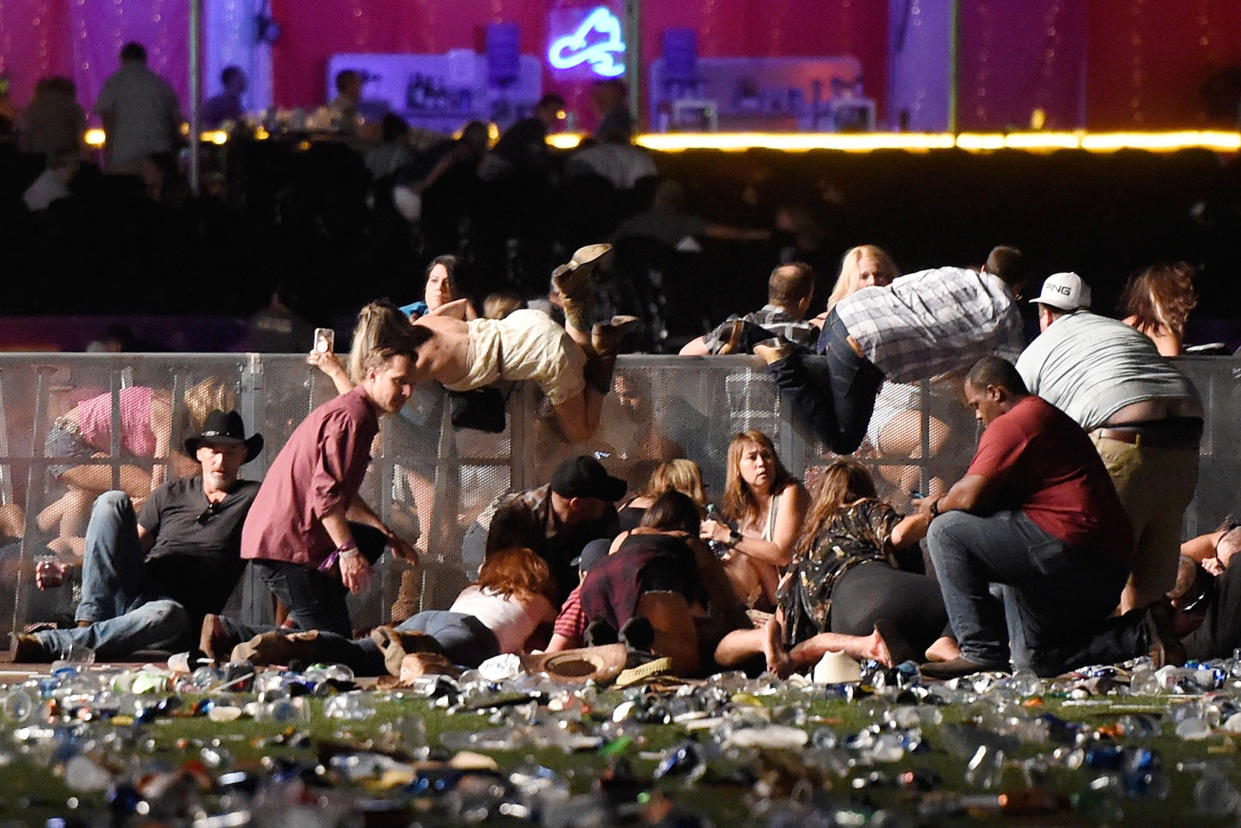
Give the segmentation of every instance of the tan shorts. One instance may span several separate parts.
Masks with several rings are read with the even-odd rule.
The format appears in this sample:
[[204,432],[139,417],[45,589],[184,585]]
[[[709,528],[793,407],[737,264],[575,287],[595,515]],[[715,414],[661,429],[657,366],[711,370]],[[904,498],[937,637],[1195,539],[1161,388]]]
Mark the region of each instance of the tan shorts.
[[502,320],[479,319],[468,322],[469,332],[468,372],[462,380],[446,387],[454,391],[466,391],[489,385],[499,380],[515,381],[530,380],[537,382],[551,403],[558,405],[584,393],[585,385],[584,375],[585,355],[580,346],[571,339],[565,330],[540,311],[521,308]]
[[1135,544],[1131,582],[1140,593],[1163,595],[1174,586],[1177,573],[1184,513],[1194,495],[1198,474],[1199,455],[1196,449],[1142,447],[1092,433],[1091,437],[1113,481],[1132,526]]

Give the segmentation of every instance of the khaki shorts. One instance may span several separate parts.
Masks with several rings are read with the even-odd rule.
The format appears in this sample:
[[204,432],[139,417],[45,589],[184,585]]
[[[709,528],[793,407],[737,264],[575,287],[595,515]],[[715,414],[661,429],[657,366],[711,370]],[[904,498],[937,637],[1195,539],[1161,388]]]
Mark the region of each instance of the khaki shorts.
[[513,381],[530,380],[537,382],[551,403],[556,406],[585,393],[584,373],[585,355],[580,346],[571,339],[565,330],[540,311],[521,308],[502,320],[479,319],[468,322],[469,334],[468,372],[460,382],[444,386],[453,391],[474,390],[501,380]]
[[1196,449],[1144,447],[1091,433],[1091,437],[1112,479],[1133,529],[1135,545],[1131,582],[1140,593],[1163,595],[1173,587],[1177,573],[1184,513],[1194,495],[1198,474],[1199,455]]

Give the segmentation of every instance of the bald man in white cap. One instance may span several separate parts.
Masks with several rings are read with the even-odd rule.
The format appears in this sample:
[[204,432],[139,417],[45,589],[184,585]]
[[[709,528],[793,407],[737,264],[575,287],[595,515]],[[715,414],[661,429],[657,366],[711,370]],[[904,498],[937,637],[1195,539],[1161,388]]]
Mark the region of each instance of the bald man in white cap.
[[1091,292],[1088,284],[1076,273],[1062,272],[1048,276],[1038,297],[1032,300],[1038,307],[1041,334],[1027,347],[1015,365],[1030,390],[1066,413],[1088,431],[1110,474],[1132,524],[1136,545],[1133,570],[1120,602],[1122,612],[1162,599],[1175,582],[1184,512],[1193,497],[1197,481],[1198,447],[1203,428],[1203,406],[1194,384],[1157,350],[1152,340],[1122,322],[1090,312]]

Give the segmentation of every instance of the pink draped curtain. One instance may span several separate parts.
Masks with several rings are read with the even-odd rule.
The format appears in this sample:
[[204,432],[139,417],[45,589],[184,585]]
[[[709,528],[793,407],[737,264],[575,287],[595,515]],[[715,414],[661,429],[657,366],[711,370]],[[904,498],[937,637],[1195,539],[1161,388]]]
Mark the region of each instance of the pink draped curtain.
[[148,50],[148,65],[172,84],[184,103],[188,98],[188,0],[0,0],[0,71],[7,71],[12,79],[14,100],[20,105],[28,101],[39,78],[50,75],[64,75],[76,81],[79,101],[90,110],[105,79],[118,68],[120,47],[131,40],[141,42]]
[[[1044,111],[1046,127],[1137,128],[1195,127],[1204,125],[1199,88],[1217,70],[1241,64],[1241,4],[1233,0],[1027,0],[979,0],[961,4],[960,123],[966,129],[1028,128],[1033,110]],[[486,23],[515,22],[521,27],[522,51],[533,55],[544,52],[548,13],[555,8],[589,5],[585,0],[346,0],[273,0],[273,14],[285,30],[273,50],[277,105],[312,107],[324,102],[326,59],[337,51],[442,52],[454,48],[482,49]],[[187,0],[0,0],[0,70],[11,77],[13,100],[23,106],[40,77],[58,73],[76,80],[82,105],[90,109],[105,78],[117,68],[120,46],[132,39],[145,44],[152,66],[187,99]],[[695,27],[701,55],[788,56],[854,54],[862,61],[866,92],[882,101],[887,85],[888,0],[644,0],[640,63],[646,68],[659,53],[665,27]],[[580,98],[581,90],[566,89],[569,98]]]

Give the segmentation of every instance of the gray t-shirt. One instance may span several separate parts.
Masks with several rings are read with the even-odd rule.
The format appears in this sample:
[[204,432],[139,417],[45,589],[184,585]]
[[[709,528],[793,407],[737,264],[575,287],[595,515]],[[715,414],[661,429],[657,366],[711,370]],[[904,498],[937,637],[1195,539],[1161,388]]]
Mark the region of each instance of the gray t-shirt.
[[1148,337],[1120,321],[1083,311],[1059,317],[1024,350],[1015,365],[1029,390],[1062,410],[1089,432],[1104,425],[1115,412],[1128,405],[1153,399],[1184,399],[1199,402],[1198,392],[1189,379],[1158,353],[1156,346]]

